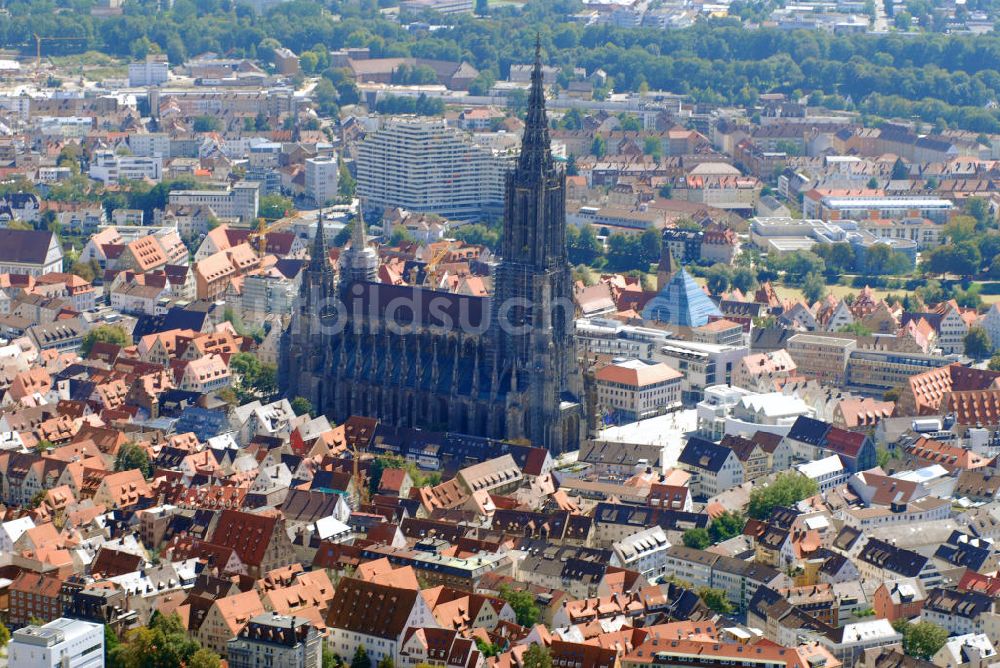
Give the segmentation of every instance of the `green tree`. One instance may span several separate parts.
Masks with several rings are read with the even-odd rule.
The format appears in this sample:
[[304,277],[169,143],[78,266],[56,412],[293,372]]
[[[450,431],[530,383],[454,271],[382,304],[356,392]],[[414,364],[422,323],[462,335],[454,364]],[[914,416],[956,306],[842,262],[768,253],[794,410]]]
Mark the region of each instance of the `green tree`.
[[687,547],[695,549],[704,549],[708,547],[713,543],[709,533],[706,529],[696,527],[685,531],[682,535],[683,544]]
[[501,649],[494,644],[486,641],[479,637],[475,637],[475,641],[477,648],[484,657],[488,658],[497,656],[501,653]]
[[372,668],[372,662],[364,646],[363,645],[359,645],[355,652],[350,664],[350,668]]
[[90,330],[83,336],[80,349],[81,355],[85,357],[89,354],[96,342],[108,343],[124,347],[132,344],[132,342],[128,334],[120,327],[113,325],[101,325]]
[[647,270],[649,265],[658,262],[660,258],[662,245],[662,236],[659,230],[652,228],[648,228],[640,235],[639,242],[642,264],[647,265]]
[[105,665],[109,668],[117,668],[117,664],[112,661],[111,657],[114,653],[116,649],[121,644],[117,636],[109,624],[104,624],[104,651]]
[[570,153],[567,160],[566,172],[567,176],[577,176],[579,173],[579,171],[575,154]]
[[577,229],[573,227],[573,232],[569,232],[571,226],[567,226],[567,252],[572,263],[590,265],[603,254],[603,248],[592,225],[586,224]]
[[748,508],[748,514],[753,518],[763,520],[768,518],[775,507],[787,507],[818,493],[818,486],[816,482],[796,472],[787,471],[779,474],[772,483],[758,486],[751,491]]
[[893,628],[903,635],[903,647],[906,654],[922,659],[928,660],[942,648],[947,641],[949,634],[947,630],[931,622],[923,621],[911,624],[906,618],[900,618],[891,623]]
[[325,641],[322,645],[322,649],[321,668],[336,668],[341,664],[339,657],[330,649]]
[[808,273],[802,284],[802,292],[804,297],[809,304],[813,304],[821,300],[826,295],[826,287],[825,283],[820,275],[816,273]]
[[85,263],[79,259],[73,263],[70,268],[70,273],[74,274],[87,281],[92,283],[101,273],[100,267],[97,261],[93,259]]
[[200,648],[192,654],[190,658],[186,664],[186,668],[218,668],[221,664],[220,657],[214,652],[206,648]]
[[993,354],[988,364],[988,369],[995,371],[1000,371],[1000,352]]
[[129,442],[122,445],[116,456],[114,467],[116,471],[140,470],[144,478],[148,479],[152,476],[153,470],[147,451],[139,445],[134,443]]
[[37,491],[32,497],[29,502],[29,507],[33,509],[38,508],[43,503],[45,499],[47,494],[47,490],[42,489]]
[[978,237],[980,233],[977,221],[974,217],[967,215],[959,215],[951,219],[944,227],[942,231],[949,241],[956,244],[972,240]]
[[826,272],[826,263],[823,257],[812,251],[794,251],[781,256],[776,263],[777,268],[785,272],[789,281],[803,283],[806,277],[811,274],[821,275]]
[[620,117],[621,129],[626,132],[641,132],[642,126],[640,119],[636,116],[632,114],[622,114]]
[[985,329],[979,326],[972,326],[964,338],[965,354],[977,360],[983,359],[990,355],[992,348],[992,343]]
[[898,452],[894,450],[890,451],[889,449],[880,446],[876,451],[876,464],[880,467],[885,467],[891,460],[900,458]]
[[522,668],[552,668],[552,660],[550,652],[548,648],[540,644],[533,643],[524,654],[522,660]]
[[723,615],[730,614],[733,610],[733,606],[729,601],[724,590],[714,588],[704,587],[697,592],[705,604],[712,610]]
[[909,178],[909,170],[902,158],[897,157],[897,158],[892,167],[891,178],[894,180],[903,180]]
[[313,99],[317,106],[317,110],[321,115],[328,116],[336,116],[339,111],[340,94],[333,84],[327,78],[322,78],[317,83],[312,92]]
[[540,611],[536,603],[534,595],[530,591],[524,590],[515,590],[506,585],[501,585],[498,592],[499,596],[509,604],[513,610],[516,616],[517,623],[522,626],[529,627],[533,626],[540,619]]
[[[122,668],[175,668],[189,664],[201,648],[195,640],[191,639],[185,627],[176,613],[169,615],[153,614],[148,627],[139,627],[128,632],[124,642],[114,648],[110,655],[110,664]],[[199,661],[206,661],[201,657]],[[211,665],[202,663],[202,666]]]
[[982,197],[971,197],[966,200],[966,212],[976,220],[978,228],[984,229],[987,225],[991,218],[989,205],[986,199]]
[[713,519],[708,530],[709,535],[714,543],[722,542],[741,534],[746,523],[746,519],[740,512],[726,511]]
[[214,116],[202,115],[194,118],[193,123],[193,130],[196,132],[217,132],[222,130],[222,124],[220,119]]
[[599,158],[605,157],[607,150],[607,144],[605,139],[600,135],[595,136],[591,146],[591,154]]
[[274,220],[285,217],[286,214],[294,211],[294,205],[291,199],[277,194],[261,196],[259,204],[259,216],[269,220]]
[[341,159],[339,163],[338,188],[338,194],[343,197],[351,197],[355,194],[356,182],[345,162]]
[[662,157],[662,144],[656,137],[646,137],[644,140],[644,153],[659,161]]
[[230,360],[230,370],[237,375],[233,387],[242,404],[256,399],[269,399],[277,393],[277,370],[274,365],[263,363],[254,355],[245,352],[234,355]]
[[296,396],[290,403],[293,410],[297,416],[306,415],[314,416],[314,408],[311,402],[306,397]]
[[838,331],[846,333],[850,333],[856,336],[869,336],[872,334],[872,330],[860,322],[852,322],[852,323],[841,326]]
[[469,85],[469,94],[475,96],[488,96],[491,88],[495,85],[496,81],[492,74],[488,71],[479,74]]
[[717,263],[709,268],[706,274],[707,286],[713,295],[718,295],[728,290],[732,280],[732,271],[729,266],[722,263]]
[[397,247],[403,244],[413,242],[414,240],[413,235],[404,227],[400,225],[395,228],[390,236],[389,245],[395,247]]
[[732,288],[737,289],[744,293],[752,291],[756,288],[758,284],[756,272],[749,267],[740,266],[733,269],[731,283]]
[[391,656],[386,656],[379,660],[377,664],[377,668],[395,668],[394,661]]

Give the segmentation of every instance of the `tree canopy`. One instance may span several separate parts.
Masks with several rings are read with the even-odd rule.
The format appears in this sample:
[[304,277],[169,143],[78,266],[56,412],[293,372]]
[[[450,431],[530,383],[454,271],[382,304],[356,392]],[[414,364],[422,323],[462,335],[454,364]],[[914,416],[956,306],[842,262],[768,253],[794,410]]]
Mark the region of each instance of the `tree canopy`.
[[115,325],[101,325],[92,329],[85,334],[82,339],[80,350],[81,355],[85,357],[89,354],[96,342],[108,343],[120,346],[130,346],[132,342],[129,336],[122,328]]
[[[898,28],[937,31],[914,40],[895,33],[842,34],[763,27],[747,31],[740,19],[758,22],[767,15],[758,3],[737,2],[729,18],[703,20],[686,29],[665,31],[652,27],[582,26],[572,20],[580,5],[572,0],[529,0],[521,9],[508,3],[476,2],[477,15],[435,16],[442,28],[429,34],[382,16],[379,2],[309,1],[284,2],[261,14],[222,0],[178,0],[163,10],[156,3],[126,2],[122,15],[102,17],[83,11],[52,11],[52,2],[9,2],[0,21],[0,42],[9,49],[33,43],[33,34],[72,38],[43,45],[45,55],[80,54],[95,49],[112,56],[139,60],[152,51],[165,53],[174,65],[194,54],[212,52],[261,58],[270,63],[277,46],[286,46],[302,56],[303,69],[330,82],[324,104],[353,104],[357,99],[357,88],[342,79],[331,66],[327,50],[366,46],[374,57],[414,57],[443,60],[465,60],[496,78],[506,77],[510,64],[530,62],[537,31],[548,60],[562,71],[575,66],[606,71],[615,90],[665,90],[687,95],[694,101],[754,105],[762,92],[802,91],[812,104],[882,116],[918,117],[940,129],[954,126],[985,134],[1000,131],[1000,110],[990,106],[1000,85],[1000,35],[944,34],[950,26],[914,0],[891,17]],[[400,81],[415,83],[431,82],[431,72],[419,65],[396,74]],[[214,124],[204,119],[195,130]]]
[[788,471],[779,474],[773,482],[769,484],[755,487],[751,493],[748,508],[748,514],[755,519],[767,519],[775,507],[784,506],[789,506],[818,493],[818,486],[816,482],[796,472]]
[[524,590],[515,590],[506,585],[502,585],[499,590],[499,596],[509,604],[514,611],[519,625],[529,627],[537,623],[541,615],[540,611],[535,601],[535,597],[531,592]]
[[130,442],[122,445],[116,455],[114,467],[116,471],[139,470],[142,474],[144,478],[148,479],[152,476],[153,468],[147,451],[141,446],[135,443]]
[[127,632],[124,641],[109,650],[107,665],[111,668],[176,668],[180,666],[190,666],[200,668],[217,668],[220,664],[218,655],[200,646],[198,642],[192,638],[176,613],[165,615],[154,613],[147,627],[140,627]]
[[992,343],[985,329],[979,326],[972,326],[964,338],[965,353],[969,356],[978,360],[983,359],[989,356],[992,350]]
[[903,647],[906,654],[925,660],[929,659],[941,649],[947,641],[949,634],[947,630],[931,622],[923,621],[911,624],[906,618],[896,619],[892,624],[896,631],[903,635]]

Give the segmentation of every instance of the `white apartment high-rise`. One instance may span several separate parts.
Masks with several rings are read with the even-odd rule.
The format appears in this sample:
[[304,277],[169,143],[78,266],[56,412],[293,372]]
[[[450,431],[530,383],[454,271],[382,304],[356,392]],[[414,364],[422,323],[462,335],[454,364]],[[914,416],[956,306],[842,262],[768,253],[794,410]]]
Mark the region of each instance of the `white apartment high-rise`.
[[469,134],[447,126],[444,119],[408,117],[386,119],[381,129],[368,135],[358,148],[357,167],[357,193],[369,205],[376,208],[400,207],[414,212],[434,213],[453,220],[472,220],[491,210],[499,211],[503,206],[505,175],[512,163],[510,159],[475,143]]
[[337,197],[338,187],[338,177],[339,165],[337,155],[331,156],[319,156],[305,160],[305,192],[318,206],[322,206],[328,201]]

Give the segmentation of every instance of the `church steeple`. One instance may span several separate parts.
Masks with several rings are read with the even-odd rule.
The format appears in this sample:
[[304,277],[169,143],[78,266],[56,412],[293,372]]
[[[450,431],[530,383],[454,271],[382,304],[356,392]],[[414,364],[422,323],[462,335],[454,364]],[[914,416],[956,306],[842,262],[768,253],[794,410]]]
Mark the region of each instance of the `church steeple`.
[[310,258],[309,269],[315,272],[326,272],[331,270],[329,262],[327,258],[327,249],[323,221],[323,216],[324,212],[321,208],[318,215],[317,230],[313,242]]
[[548,170],[552,164],[547,116],[545,108],[544,77],[542,69],[540,37],[536,35],[535,56],[534,66],[532,71],[527,113],[518,166],[519,170],[536,172]]
[[545,94],[540,41],[536,40],[535,55],[527,113],[517,165],[508,175],[505,208],[503,241],[501,254],[505,262],[513,263],[536,270],[563,266],[567,262],[565,244],[565,172],[556,166],[551,154],[549,129],[545,105]]
[[370,282],[376,279],[378,267],[378,256],[374,249],[368,246],[363,209],[363,204],[359,202],[358,213],[351,231],[351,247],[341,253],[341,283],[346,286],[356,282]]
[[366,226],[363,211],[363,203],[359,199],[358,215],[354,225],[352,226],[351,243],[352,250],[359,251],[367,246]]

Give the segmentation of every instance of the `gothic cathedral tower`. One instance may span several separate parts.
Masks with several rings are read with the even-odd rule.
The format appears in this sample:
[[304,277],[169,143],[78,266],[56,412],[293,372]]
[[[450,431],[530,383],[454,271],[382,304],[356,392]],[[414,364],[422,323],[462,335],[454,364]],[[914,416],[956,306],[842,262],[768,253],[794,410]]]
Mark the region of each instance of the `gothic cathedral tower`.
[[508,396],[508,437],[524,438],[555,451],[564,450],[578,442],[579,421],[564,410],[581,392],[573,338],[574,314],[571,271],[566,252],[566,201],[565,172],[553,163],[545,104],[540,47],[536,42],[536,53],[521,151],[517,166],[507,177],[501,263],[496,271],[492,313],[497,356],[511,377],[511,390]]

